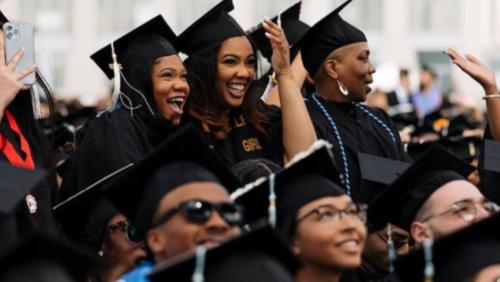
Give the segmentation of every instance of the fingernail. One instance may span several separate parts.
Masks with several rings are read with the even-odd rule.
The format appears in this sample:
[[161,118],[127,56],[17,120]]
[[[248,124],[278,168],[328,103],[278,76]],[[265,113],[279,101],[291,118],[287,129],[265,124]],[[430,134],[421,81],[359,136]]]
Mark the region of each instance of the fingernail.
[[267,32],[265,32],[265,36],[269,38],[272,36]]

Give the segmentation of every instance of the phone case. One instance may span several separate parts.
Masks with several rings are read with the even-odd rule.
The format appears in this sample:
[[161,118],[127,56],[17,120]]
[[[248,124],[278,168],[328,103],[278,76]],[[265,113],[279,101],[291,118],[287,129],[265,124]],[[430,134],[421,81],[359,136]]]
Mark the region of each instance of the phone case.
[[[6,62],[8,63],[17,53],[23,46],[25,50],[24,55],[18,63],[15,70],[18,72],[34,64],[35,64],[34,44],[33,29],[33,25],[26,23],[20,23],[8,22],[3,25],[5,48]],[[33,72],[21,80],[22,83],[26,85],[31,85],[35,83],[36,79],[35,73]]]

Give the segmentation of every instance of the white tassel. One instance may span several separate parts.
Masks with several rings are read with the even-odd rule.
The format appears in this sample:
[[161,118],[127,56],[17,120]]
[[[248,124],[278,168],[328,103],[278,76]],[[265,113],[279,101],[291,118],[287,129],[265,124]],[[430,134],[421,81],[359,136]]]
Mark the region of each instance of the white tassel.
[[36,119],[40,119],[42,118],[42,114],[40,98],[40,93],[37,85],[35,83],[30,89],[32,105],[33,106],[33,110],[34,118]]
[[120,67],[117,60],[117,56],[115,52],[114,45],[114,43],[111,43],[112,54],[112,58],[113,62],[112,62],[114,77],[114,87],[112,95],[112,107],[110,108],[114,109],[115,108],[119,98],[121,92],[120,88],[121,86],[121,82]]
[[273,88],[273,83],[270,78],[263,93],[260,99],[265,102],[268,98]]

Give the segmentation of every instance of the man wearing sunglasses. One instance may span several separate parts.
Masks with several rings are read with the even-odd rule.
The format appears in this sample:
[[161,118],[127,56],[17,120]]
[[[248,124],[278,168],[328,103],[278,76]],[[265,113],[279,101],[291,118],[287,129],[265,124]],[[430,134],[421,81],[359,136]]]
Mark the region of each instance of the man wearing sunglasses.
[[[159,169],[150,182],[149,187],[165,186],[169,179],[176,179],[180,182],[174,185],[163,194],[151,219],[151,225],[146,237],[147,246],[153,255],[155,262],[160,262],[190,250],[194,250],[198,245],[205,244],[212,245],[217,244],[239,233],[239,227],[242,223],[243,218],[242,209],[231,201],[227,191],[213,174],[196,164],[187,162],[167,165]],[[143,202],[146,206],[149,201]]]
[[449,234],[492,215],[498,211],[498,206],[486,199],[476,186],[465,179],[474,169],[474,168],[440,146],[435,145],[405,171],[382,193],[371,203],[369,213],[369,221],[380,227],[390,222],[399,226],[409,232],[413,241],[418,245],[422,244],[426,239],[437,239]]
[[136,237],[143,238],[150,261],[122,278],[122,281],[147,281],[146,277],[154,265],[181,254],[194,250],[200,245],[215,245],[238,234],[243,223],[243,210],[231,201],[228,191],[239,186],[237,179],[220,161],[202,140],[200,135],[189,126],[180,130],[151,154],[106,188],[107,196],[130,220],[135,229]]

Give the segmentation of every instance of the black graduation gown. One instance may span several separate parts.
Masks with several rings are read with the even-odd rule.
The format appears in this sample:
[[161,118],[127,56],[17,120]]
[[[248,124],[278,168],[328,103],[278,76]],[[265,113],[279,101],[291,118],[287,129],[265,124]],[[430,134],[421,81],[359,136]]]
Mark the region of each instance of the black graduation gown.
[[[323,99],[318,97],[327,110],[335,121],[345,147],[350,176],[351,192],[351,196],[356,202],[370,203],[373,198],[387,186],[362,179],[357,154],[359,152],[411,163],[411,159],[404,150],[398,133],[389,118],[382,110],[374,108],[367,107],[368,110],[390,127],[396,138],[397,143],[394,143],[388,133],[384,128],[365,113],[358,109],[355,109],[351,103],[338,103],[328,102]],[[333,150],[338,168],[343,172],[343,163],[340,156],[340,150],[331,125],[320,109],[310,97],[306,102],[309,113],[319,139],[323,139],[328,141],[334,146]]]
[[[24,200],[16,207],[12,214],[6,215],[0,215],[0,254],[4,248],[8,248],[15,243],[21,234],[35,230],[39,230],[45,233],[53,234],[57,236],[60,235],[60,228],[55,219],[52,212],[52,197],[55,190],[55,184],[49,176],[47,178],[29,191],[30,195],[34,197],[36,201],[36,210],[33,214],[28,210],[27,202]],[[0,132],[5,139],[9,140],[19,155],[24,158],[25,156],[21,149],[19,137],[10,129],[7,119],[3,118],[0,123]],[[32,157],[35,164],[35,169],[44,169],[40,158],[32,149]],[[7,157],[0,151],[0,161],[8,163]]]
[[228,134],[225,139],[217,139],[202,125],[200,121],[190,118],[188,122],[194,123],[202,132],[211,149],[218,154],[229,168],[240,162],[251,159],[267,159],[272,161],[279,165],[283,165],[284,151],[282,143],[282,131],[281,114],[280,109],[274,106],[270,106],[265,104],[259,99],[259,108],[271,117],[271,121],[269,125],[266,129],[266,134],[259,133],[253,129],[245,122],[244,118],[240,115],[232,119],[231,124],[232,129]]
[[103,113],[102,115],[88,122],[85,128],[83,136],[77,140],[77,151],[69,160],[68,166],[63,181],[61,189],[61,199],[65,199],[70,196],[80,191],[118,169],[123,167],[131,163],[136,163],[152,151],[154,147],[160,143],[173,129],[169,122],[158,116],[147,119],[141,117],[137,114],[133,116],[126,110],[118,110],[116,111]]

